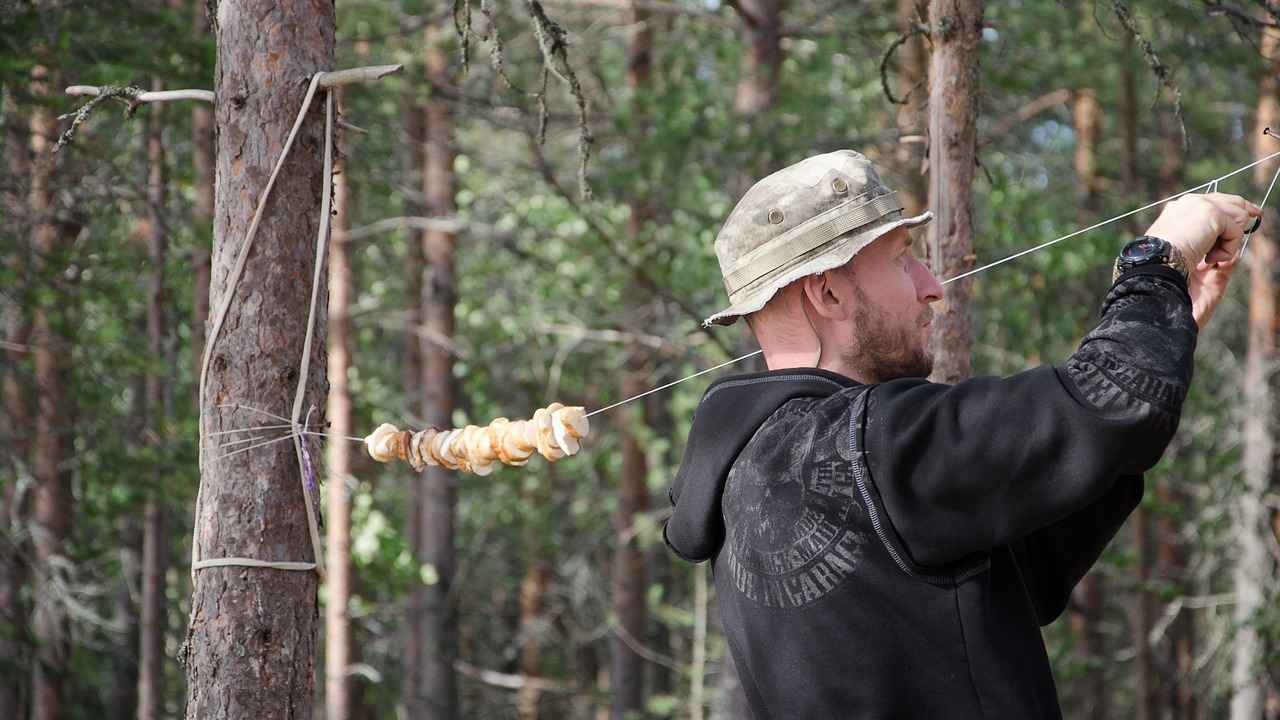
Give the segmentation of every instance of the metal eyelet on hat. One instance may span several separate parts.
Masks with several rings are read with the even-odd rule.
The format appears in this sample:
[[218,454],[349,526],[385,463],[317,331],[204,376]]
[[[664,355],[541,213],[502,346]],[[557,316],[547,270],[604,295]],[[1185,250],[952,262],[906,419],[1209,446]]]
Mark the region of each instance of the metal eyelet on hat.
[[784,213],[780,210],[775,208],[768,211],[768,219],[771,224],[781,224],[784,220]]
[[832,188],[835,193],[839,195],[847,194],[849,189],[848,183],[842,178],[835,178],[832,182]]

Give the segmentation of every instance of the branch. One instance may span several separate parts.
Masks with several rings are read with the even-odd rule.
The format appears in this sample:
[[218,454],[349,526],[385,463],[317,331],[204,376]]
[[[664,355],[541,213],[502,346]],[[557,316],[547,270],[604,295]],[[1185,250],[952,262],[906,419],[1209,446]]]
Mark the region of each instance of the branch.
[[614,10],[621,12],[628,12],[635,9],[657,14],[664,14],[690,17],[726,28],[737,28],[737,23],[730,19],[707,10],[691,7],[685,7],[674,3],[657,0],[544,0],[545,4],[585,9]]
[[1280,28],[1280,24],[1274,21],[1269,22],[1259,19],[1240,9],[1232,6],[1227,6],[1213,0],[1204,0],[1208,8],[1207,14],[1211,16],[1225,15],[1255,27],[1270,28]]
[[353,241],[396,230],[408,229],[454,233],[459,232],[465,228],[465,224],[455,218],[439,217],[402,216],[383,219],[367,225],[352,229],[345,234],[345,241]]
[[511,674],[480,668],[461,660],[456,660],[453,667],[459,674],[492,686],[510,690],[518,690],[526,688],[542,692],[574,693],[578,691],[574,685],[545,678],[520,674]]
[[899,99],[892,92],[888,79],[888,66],[897,49],[915,37],[920,36],[928,37],[928,31],[927,27],[917,23],[912,25],[910,29],[903,33],[892,42],[881,59],[880,68],[881,83],[885,95],[892,104],[905,105],[908,101],[907,97],[919,87],[921,83],[919,83],[909,91],[906,97]]
[[1182,104],[1182,94],[1180,88],[1173,82],[1171,70],[1161,62],[1152,45],[1140,32],[1130,11],[1121,0],[1111,0],[1113,10],[1123,26],[1140,46],[1150,68],[1160,83],[1173,93],[1175,114],[1179,124],[1184,152],[1189,148],[1189,136],[1186,128]]
[[1023,106],[1013,114],[1005,117],[999,124],[995,125],[979,143],[979,147],[984,147],[998,141],[1008,134],[1019,125],[1028,121],[1036,116],[1070,100],[1071,94],[1070,89],[1062,88],[1045,94],[1035,99]]
[[101,87],[81,85],[75,85],[66,88],[66,94],[74,96],[98,96],[115,91],[117,95],[126,95],[131,98],[133,104],[186,100],[193,100],[214,103],[214,92],[207,90],[191,89],[164,91],[142,91],[138,88],[114,86],[105,86]]
[[[96,106],[105,100],[114,99],[126,104],[126,117],[132,117],[141,104],[188,100],[215,103],[215,93],[209,90],[191,89],[164,91],[145,91],[135,86],[98,86],[74,85],[66,88],[65,93],[72,96],[89,96],[93,98],[72,113],[62,115],[58,119],[73,117],[71,125],[62,134],[52,151],[56,153],[64,146],[71,142],[76,131]],[[318,87],[328,89],[358,83],[372,82],[403,70],[402,64],[369,66],[321,73]],[[339,125],[357,132],[365,132],[359,128],[339,121]]]

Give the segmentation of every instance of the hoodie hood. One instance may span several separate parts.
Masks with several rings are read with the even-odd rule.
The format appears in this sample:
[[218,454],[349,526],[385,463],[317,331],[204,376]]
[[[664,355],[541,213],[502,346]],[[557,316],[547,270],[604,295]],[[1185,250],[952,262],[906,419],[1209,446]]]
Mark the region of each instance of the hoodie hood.
[[664,526],[664,539],[673,552],[690,562],[702,562],[713,557],[723,543],[725,534],[721,506],[722,494],[731,466],[762,424],[781,406],[792,399],[806,397],[826,397],[842,389],[860,384],[846,376],[817,368],[792,368],[782,370],[731,376],[715,381],[707,390],[695,411],[692,426],[680,466],[669,492],[674,511]]

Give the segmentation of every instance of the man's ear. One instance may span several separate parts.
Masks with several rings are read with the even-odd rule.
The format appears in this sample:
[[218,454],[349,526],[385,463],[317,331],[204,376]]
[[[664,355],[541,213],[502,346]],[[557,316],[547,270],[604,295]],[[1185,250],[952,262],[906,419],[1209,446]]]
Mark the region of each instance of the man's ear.
[[832,320],[841,320],[850,313],[846,302],[838,291],[836,271],[829,270],[820,273],[808,276],[803,279],[803,288],[804,294],[813,308],[821,317]]

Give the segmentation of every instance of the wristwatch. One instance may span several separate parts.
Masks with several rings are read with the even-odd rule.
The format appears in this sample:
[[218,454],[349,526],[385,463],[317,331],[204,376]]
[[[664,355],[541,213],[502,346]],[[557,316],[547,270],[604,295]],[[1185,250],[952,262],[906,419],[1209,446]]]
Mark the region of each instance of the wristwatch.
[[1133,268],[1148,264],[1161,264],[1173,268],[1186,280],[1189,275],[1189,268],[1180,250],[1175,246],[1164,239],[1152,236],[1140,236],[1126,245],[1116,259],[1113,274],[1113,282],[1119,278],[1121,274]]

